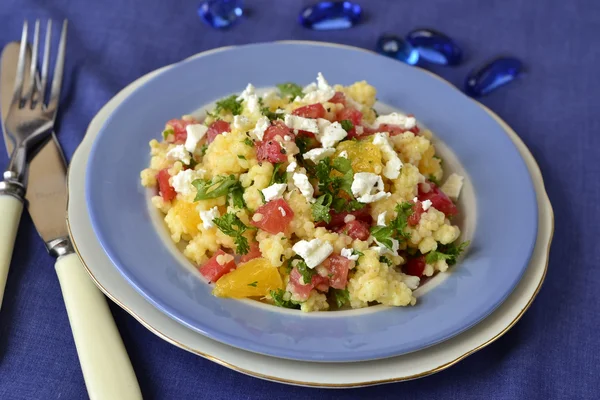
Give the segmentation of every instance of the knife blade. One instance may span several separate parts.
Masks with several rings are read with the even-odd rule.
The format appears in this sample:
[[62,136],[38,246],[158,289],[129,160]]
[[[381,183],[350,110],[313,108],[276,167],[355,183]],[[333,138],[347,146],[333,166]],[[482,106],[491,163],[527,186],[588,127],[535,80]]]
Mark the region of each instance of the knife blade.
[[[56,241],[56,239],[68,237],[64,213],[67,206],[66,171],[66,161],[53,132],[50,139],[41,145],[29,165],[28,183],[26,193],[27,207],[38,232],[45,243]],[[13,145],[4,128],[4,122],[14,94],[13,89],[20,46],[19,42],[12,42],[4,47],[1,57],[0,72],[0,103],[2,126],[6,146],[9,156],[12,151]],[[28,48],[26,64],[29,65],[30,52]],[[48,212],[48,210],[64,210],[61,212]],[[30,78],[26,75],[25,82]]]
[[[73,250],[67,229],[66,220],[67,198],[66,163],[62,152],[53,133],[51,139],[43,144],[30,162],[26,197],[28,210],[36,228],[51,255],[57,257],[55,268],[63,296],[89,397],[93,400],[110,400],[118,398],[141,399],[141,392],[132,366],[105,298],[89,277],[80,260]],[[10,155],[13,144],[7,137],[4,125],[8,107],[14,95],[14,84],[20,47],[20,43],[11,43],[3,49],[0,61],[0,101],[2,125],[6,147]]]

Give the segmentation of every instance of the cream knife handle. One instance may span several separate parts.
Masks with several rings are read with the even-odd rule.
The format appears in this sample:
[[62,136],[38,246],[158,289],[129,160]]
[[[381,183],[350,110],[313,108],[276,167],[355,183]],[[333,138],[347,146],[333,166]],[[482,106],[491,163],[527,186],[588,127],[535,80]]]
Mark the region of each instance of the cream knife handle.
[[16,235],[18,229],[19,223],[23,208],[23,202],[17,198],[8,194],[0,195],[0,308],[1,308],[8,272],[11,261]]
[[140,389],[133,369],[111,313],[104,297],[85,271],[77,255],[72,253],[60,257],[55,265],[75,342],[77,351],[88,393],[91,400],[142,399]]

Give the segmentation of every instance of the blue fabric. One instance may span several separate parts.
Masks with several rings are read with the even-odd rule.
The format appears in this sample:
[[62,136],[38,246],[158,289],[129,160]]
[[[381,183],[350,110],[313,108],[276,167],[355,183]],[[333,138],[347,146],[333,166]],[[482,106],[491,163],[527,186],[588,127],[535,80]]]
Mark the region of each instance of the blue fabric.
[[[324,40],[372,48],[378,35],[385,31],[400,34],[417,27],[432,27],[451,35],[465,48],[466,60],[457,68],[431,67],[433,71],[459,86],[470,69],[494,56],[508,53],[524,60],[529,75],[481,100],[500,115],[519,133],[540,164],[556,215],[555,235],[547,280],[539,296],[522,320],[500,340],[444,372],[420,380],[370,388],[335,391],[290,387],[241,375],[163,342],[114,305],[113,311],[146,399],[252,399],[359,398],[532,399],[597,399],[600,388],[600,344],[596,330],[600,324],[600,304],[597,294],[600,283],[600,252],[596,242],[600,235],[600,184],[600,150],[600,80],[597,76],[600,57],[596,40],[600,31],[600,2],[594,0],[537,2],[522,0],[425,0],[418,2],[362,1],[367,15],[364,23],[350,30],[334,32],[309,32],[295,23],[298,11],[310,1],[247,1],[250,17],[227,32],[215,31],[201,23],[196,14],[197,1],[111,0],[91,2],[67,1],[3,0],[0,9],[0,46],[19,38],[22,20],[38,18],[70,19],[66,81],[58,129],[60,141],[68,157],[73,153],[94,113],[120,89],[144,73],[204,50],[226,45],[282,39]],[[26,214],[22,219],[0,318],[0,399],[78,399],[87,397],[53,265]],[[499,213],[520,206],[517,198]],[[6,155],[0,151],[0,169],[7,165]]]

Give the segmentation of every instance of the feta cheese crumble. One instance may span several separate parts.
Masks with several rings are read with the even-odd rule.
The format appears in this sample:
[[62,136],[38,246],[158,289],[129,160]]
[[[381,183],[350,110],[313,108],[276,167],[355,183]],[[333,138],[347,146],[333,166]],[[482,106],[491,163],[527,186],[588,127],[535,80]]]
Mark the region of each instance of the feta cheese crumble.
[[354,261],[358,260],[359,256],[359,254],[354,254],[354,253],[353,249],[347,248],[343,248],[341,251],[341,256],[346,258],[352,261]]
[[303,154],[303,159],[308,159],[312,161],[316,164],[317,163],[321,160],[334,154],[336,149],[332,148],[315,148]]
[[381,151],[386,164],[383,170],[383,174],[386,178],[390,179],[394,179],[398,178],[401,169],[403,164],[398,155],[394,149],[389,139],[389,135],[386,133],[375,133],[373,140],[373,144],[377,146]]
[[285,191],[287,187],[287,184],[283,183],[278,183],[270,186],[264,189],[262,189],[262,192],[264,196],[266,202],[282,197],[282,196]]
[[446,180],[444,184],[441,186],[441,190],[450,198],[456,201],[460,194],[463,185],[464,177],[454,173],[452,173]]
[[214,227],[215,226],[213,222],[214,219],[220,217],[220,213],[217,206],[215,206],[208,210],[204,211],[200,211],[200,217],[201,217],[204,229],[209,229]]
[[385,124],[396,125],[408,130],[416,126],[416,119],[413,117],[409,117],[403,114],[394,112],[390,114],[377,117],[373,125],[375,127],[377,127],[381,124]]
[[295,171],[297,167],[297,162],[295,161],[293,161],[287,166],[286,171],[287,172],[293,172]]
[[422,202],[422,207],[424,211],[427,211],[432,205],[432,204],[431,200],[426,200]]
[[303,196],[312,204],[315,200],[313,196],[314,194],[314,189],[308,178],[306,174],[300,173],[294,173],[292,177],[294,184],[300,191]]
[[371,203],[391,196],[392,193],[384,192],[384,185],[381,176],[372,173],[364,172],[355,173],[351,188],[352,193],[359,202],[364,203]]
[[284,121],[285,125],[294,130],[301,130],[317,134],[319,133],[319,128],[317,122],[317,120],[293,115],[286,113]]
[[268,118],[263,116],[263,117],[259,118],[254,129],[252,131],[252,135],[257,139],[262,142],[266,129],[270,126],[270,122]]
[[197,171],[190,169],[181,171],[170,179],[171,186],[173,187],[176,192],[185,195],[195,194],[196,192],[195,187],[193,187],[192,182],[197,179],[200,179],[205,171],[201,170]]
[[183,145],[178,145],[169,150],[166,155],[168,159],[176,161],[180,161],[187,165],[189,165],[191,161],[191,157],[190,154]]
[[308,90],[305,95],[302,99],[303,102],[308,104],[321,103],[327,102],[329,100],[335,95],[335,91],[328,83],[320,72],[319,72],[317,76],[317,80],[316,87],[311,84],[304,88]]
[[237,130],[241,131],[246,129],[250,123],[250,121],[247,117],[240,115],[235,115],[233,119],[232,127]]
[[383,211],[385,212],[380,213],[377,218],[377,225],[380,226],[386,226],[386,222],[385,220],[387,212],[388,211]]
[[316,267],[324,261],[333,253],[333,246],[328,242],[317,238],[309,241],[303,240],[296,243],[292,248],[292,250],[303,258],[307,266],[312,269]]
[[208,127],[202,124],[192,124],[186,126],[187,137],[185,143],[185,149],[190,152],[193,153],[195,150],[199,141],[207,134]]
[[250,83],[249,83],[241,94],[237,97],[236,101],[247,101],[250,97],[255,95],[255,87]]
[[323,130],[317,137],[321,143],[324,148],[333,148],[336,144],[347,136],[347,132],[343,128],[339,122],[334,122],[323,129]]

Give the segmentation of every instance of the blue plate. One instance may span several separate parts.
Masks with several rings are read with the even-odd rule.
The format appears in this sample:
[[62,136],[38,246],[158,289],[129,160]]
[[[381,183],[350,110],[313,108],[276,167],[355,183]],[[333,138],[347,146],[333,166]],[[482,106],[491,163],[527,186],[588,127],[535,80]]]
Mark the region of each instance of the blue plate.
[[[181,62],[166,70],[133,92],[113,113],[104,125],[94,144],[87,169],[86,196],[94,229],[106,253],[128,282],[155,306],[179,322],[209,337],[236,347],[273,356],[298,360],[337,362],[370,360],[412,352],[445,340],[471,327],[492,312],[512,291],[526,268],[534,245],[537,231],[537,209],[534,189],[527,169],[516,148],[500,126],[476,103],[446,83],[421,70],[363,50],[345,47],[296,42],[259,44],[225,49]],[[249,81],[259,88],[290,81],[303,84],[313,81],[319,70],[332,82],[346,84],[365,79],[377,88],[379,101],[415,114],[459,157],[474,189],[477,203],[476,232],[468,255],[443,282],[421,298],[415,307],[389,308],[306,314],[253,302],[216,298],[211,295],[211,288],[183,263],[174,246],[153,223],[146,192],[139,182],[140,171],[148,166],[149,158],[148,141],[159,136],[166,120],[189,113],[222,96],[243,90]]]

